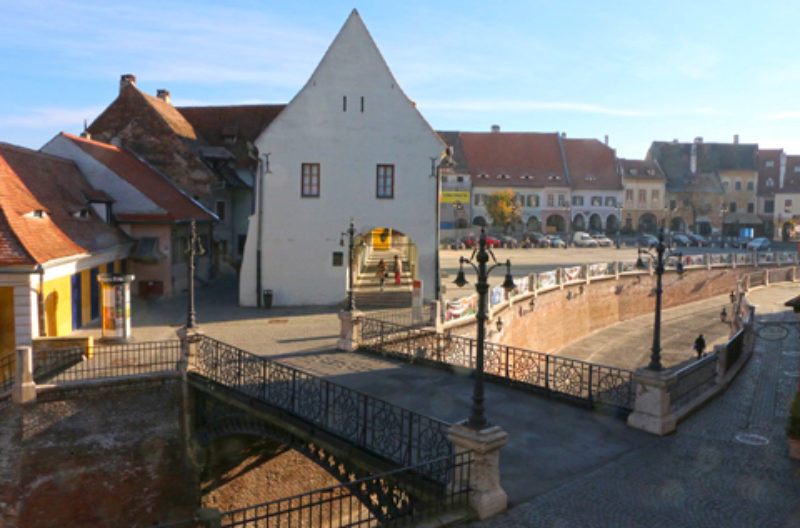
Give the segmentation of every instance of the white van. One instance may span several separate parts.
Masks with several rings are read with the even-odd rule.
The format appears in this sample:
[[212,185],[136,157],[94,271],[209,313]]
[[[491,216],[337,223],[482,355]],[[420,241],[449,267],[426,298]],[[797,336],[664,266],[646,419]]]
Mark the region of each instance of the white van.
[[573,245],[576,247],[598,247],[598,242],[594,239],[587,233],[578,231],[574,233],[573,238]]

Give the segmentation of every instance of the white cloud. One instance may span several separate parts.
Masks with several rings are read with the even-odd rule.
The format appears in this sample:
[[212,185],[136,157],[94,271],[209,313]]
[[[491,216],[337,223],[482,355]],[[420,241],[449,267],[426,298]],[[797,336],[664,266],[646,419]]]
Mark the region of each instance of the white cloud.
[[642,117],[652,115],[652,112],[625,108],[617,108],[588,103],[562,101],[564,102],[525,100],[497,100],[485,99],[487,100],[418,101],[420,107],[425,110],[450,111],[498,112],[503,111],[559,111],[629,117]]
[[106,106],[101,105],[81,108],[68,108],[46,107],[34,108],[30,109],[28,113],[0,117],[0,122],[4,126],[11,126],[27,128],[46,128],[56,130],[61,130],[65,128],[75,129],[76,124],[81,125],[86,119],[90,124]]

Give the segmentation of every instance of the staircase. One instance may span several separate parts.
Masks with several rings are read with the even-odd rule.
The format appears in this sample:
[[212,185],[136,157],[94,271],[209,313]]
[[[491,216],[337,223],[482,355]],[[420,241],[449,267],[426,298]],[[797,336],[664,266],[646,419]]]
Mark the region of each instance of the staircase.
[[[361,310],[393,308],[407,308],[411,306],[412,288],[412,279],[410,271],[410,264],[402,253],[392,249],[381,251],[374,251],[360,271],[354,282],[354,296],[356,307]],[[393,269],[394,258],[396,254],[400,256],[403,266],[400,286],[395,285]],[[376,275],[378,263],[382,258],[386,265],[387,277],[384,283],[383,291],[380,290],[380,282]]]

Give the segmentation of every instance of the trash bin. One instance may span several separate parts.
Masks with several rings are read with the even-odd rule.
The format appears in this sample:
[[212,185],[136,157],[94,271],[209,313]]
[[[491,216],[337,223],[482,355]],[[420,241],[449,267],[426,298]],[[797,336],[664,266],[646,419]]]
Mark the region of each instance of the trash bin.
[[270,289],[266,289],[264,290],[263,291],[263,307],[266,308],[271,308],[272,304],[273,296],[273,291]]

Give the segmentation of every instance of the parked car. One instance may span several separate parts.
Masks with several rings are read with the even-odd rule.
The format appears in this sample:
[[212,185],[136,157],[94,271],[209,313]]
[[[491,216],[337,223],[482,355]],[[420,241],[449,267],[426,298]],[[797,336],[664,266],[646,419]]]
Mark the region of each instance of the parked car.
[[[469,235],[461,240],[466,248],[472,248],[477,246],[479,242],[479,236],[473,235]],[[487,246],[492,248],[496,248],[502,246],[501,240],[496,237],[487,234],[486,237]]]
[[672,235],[671,237],[673,245],[680,247],[687,247],[692,245],[692,241],[687,235],[680,233]]
[[559,248],[566,248],[566,243],[557,235],[546,235],[549,242],[550,247]]
[[520,247],[520,242],[515,238],[511,236],[502,236],[501,239],[502,247],[509,248],[516,248]]
[[550,247],[550,242],[548,238],[544,234],[540,233],[534,233],[529,235],[529,239],[534,247]]
[[612,240],[602,233],[592,234],[592,238],[597,242],[599,246],[604,247],[609,247],[613,245]]
[[642,233],[637,239],[637,245],[641,247],[653,248],[658,245],[658,240],[655,236],[648,234]]
[[700,247],[708,246],[710,244],[709,240],[701,235],[692,233],[687,235],[691,239],[693,245]]
[[598,247],[598,242],[591,237],[588,233],[579,231],[574,233],[573,238],[573,245],[576,247]]
[[770,250],[770,239],[762,237],[752,239],[747,245],[746,248],[749,250],[753,250],[757,251],[764,250]]
[[735,237],[730,242],[731,247],[738,248],[746,248],[749,242],[753,240],[752,238],[744,237]]
[[441,245],[443,249],[463,249],[464,247],[463,243],[459,238],[449,237],[442,240]]

